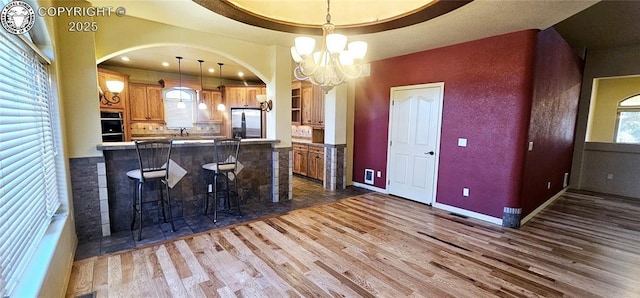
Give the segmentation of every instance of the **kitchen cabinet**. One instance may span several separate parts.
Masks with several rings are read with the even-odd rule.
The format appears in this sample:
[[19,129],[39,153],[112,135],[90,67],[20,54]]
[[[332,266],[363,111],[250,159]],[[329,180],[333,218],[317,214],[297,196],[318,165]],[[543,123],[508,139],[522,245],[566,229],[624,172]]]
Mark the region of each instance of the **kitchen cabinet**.
[[[299,95],[300,125],[312,126],[315,128],[324,128],[324,92],[319,86],[313,85],[307,82],[302,82],[299,89],[300,97]],[[293,107],[293,95],[292,97],[292,109]],[[291,122],[297,122],[296,120]]]
[[149,122],[164,123],[164,104],[162,91],[162,87],[158,85],[147,84],[129,83],[130,95],[129,101],[131,122]]
[[128,88],[128,75],[121,74],[116,72],[104,69],[98,69],[98,85],[104,97],[111,99],[114,97],[114,94],[109,91],[107,87],[106,82],[110,80],[114,80],[124,82],[124,89],[117,96],[121,100],[117,103],[112,103],[100,97],[100,108],[103,109],[117,110],[124,111],[127,104],[128,96],[129,92]]
[[324,91],[318,86],[314,85],[312,89],[312,101],[311,99],[312,105],[311,111],[312,117],[312,126],[320,128],[320,127],[324,127],[325,108],[324,97]]
[[322,180],[324,179],[324,148],[322,145],[318,146],[314,145],[310,145],[309,147],[307,176],[315,179]]
[[222,103],[222,95],[220,91],[214,90],[202,90],[200,94],[200,100],[207,105],[207,109],[203,110],[197,109],[198,116],[197,121],[201,123],[220,121],[224,120],[224,111],[218,111],[217,108],[220,103]]
[[307,144],[293,143],[293,172],[300,175],[307,176],[314,179],[323,180],[324,178],[324,145],[322,144],[314,145],[316,144]]
[[293,172],[297,174],[303,175],[307,176],[308,162],[309,145],[293,144],[293,156],[294,160],[293,165]]
[[302,124],[301,109],[301,103],[302,105],[301,96],[301,82],[299,81],[292,82],[291,101],[291,108],[292,106],[291,115],[291,120],[293,125],[298,125]]
[[313,89],[312,85],[307,83],[303,83],[301,89],[301,125],[312,125],[312,113]]
[[263,86],[224,86],[223,93],[223,97],[225,101],[230,108],[239,107],[252,108],[256,108],[260,107],[260,106],[256,99],[256,95],[261,94],[265,94],[267,88]]

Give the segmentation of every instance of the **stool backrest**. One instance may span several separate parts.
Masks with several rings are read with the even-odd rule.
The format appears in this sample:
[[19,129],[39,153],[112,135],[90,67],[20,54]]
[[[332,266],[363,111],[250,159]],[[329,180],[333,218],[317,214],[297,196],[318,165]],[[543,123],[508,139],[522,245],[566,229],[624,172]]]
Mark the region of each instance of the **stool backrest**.
[[148,177],[158,177],[158,172],[164,172],[163,178],[167,179],[169,168],[169,162],[173,140],[150,140],[148,141],[135,141],[141,175],[142,183]]
[[233,170],[235,170],[237,163],[238,151],[239,153],[240,139],[238,138],[227,138],[223,139],[214,139],[214,157],[217,164],[218,170],[228,170],[232,167]]

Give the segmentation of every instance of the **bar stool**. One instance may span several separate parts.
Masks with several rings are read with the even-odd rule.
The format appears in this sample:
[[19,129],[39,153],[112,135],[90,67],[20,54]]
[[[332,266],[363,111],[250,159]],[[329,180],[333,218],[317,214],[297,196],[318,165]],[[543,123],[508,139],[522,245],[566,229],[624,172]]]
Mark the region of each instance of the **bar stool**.
[[[146,182],[157,181],[159,187],[160,195],[159,199],[162,211],[163,221],[167,222],[165,210],[168,206],[169,218],[171,225],[171,230],[175,231],[172,214],[168,182],[170,156],[173,142],[172,140],[151,140],[149,141],[136,141],[135,143],[139,164],[139,168],[127,172],[127,176],[136,182],[136,187],[132,204],[132,210],[131,231],[134,227],[137,216],[140,218],[139,230],[137,239],[140,240],[142,232],[142,193]],[[163,194],[163,187],[166,192],[166,199]]]
[[[237,179],[235,172],[237,168],[237,159],[240,143],[240,138],[228,138],[224,139],[218,139],[214,140],[214,156],[215,162],[209,163],[202,166],[203,169],[212,172],[211,183],[207,185],[207,190],[205,196],[204,214],[208,214],[209,200],[212,196],[214,203],[214,222],[217,222],[218,196],[218,177],[222,175],[226,178],[224,182],[225,186],[224,194],[226,199],[225,202],[227,211],[231,211],[230,196],[230,192],[235,194],[236,207],[240,215],[240,204],[237,189]],[[230,191],[229,184],[233,180],[234,191]]]

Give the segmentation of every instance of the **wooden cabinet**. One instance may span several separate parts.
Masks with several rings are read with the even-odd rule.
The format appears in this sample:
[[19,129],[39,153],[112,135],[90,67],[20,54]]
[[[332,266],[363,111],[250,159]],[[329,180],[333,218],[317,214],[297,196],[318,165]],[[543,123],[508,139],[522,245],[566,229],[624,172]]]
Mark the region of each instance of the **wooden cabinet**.
[[131,122],[153,122],[164,123],[164,104],[162,92],[162,87],[154,85],[144,84],[132,83],[129,84],[130,94],[129,102],[130,110]]
[[307,176],[316,179],[320,180],[324,180],[324,146],[309,145],[308,163]]
[[292,83],[291,100],[291,105],[292,109],[291,114],[291,118],[292,124],[296,125],[300,125],[302,123],[301,110],[302,103],[301,98],[302,91],[301,88],[301,81],[295,81]]
[[198,116],[197,121],[202,123],[218,121],[222,121],[224,118],[224,111],[218,111],[217,108],[220,103],[222,103],[222,95],[220,91],[214,90],[203,90],[200,94],[200,100],[207,105],[207,109],[203,110],[197,109]]
[[297,82],[299,88],[292,88],[292,124],[312,126],[316,128],[324,128],[324,93],[320,87],[306,82]]
[[246,107],[249,108],[257,108],[260,106],[256,99],[256,95],[266,93],[266,87],[262,86],[224,86],[223,97],[225,101],[230,108]]
[[324,180],[324,145],[293,144],[293,172],[297,174],[320,180]]
[[[100,109],[115,109],[123,111],[127,104],[128,96],[129,92],[128,88],[128,75],[120,74],[119,73],[104,69],[98,69],[98,85],[102,94],[105,98],[100,97]],[[124,90],[116,96],[121,100],[116,103],[112,103],[104,98],[112,99],[115,95],[108,90],[106,82],[110,80],[114,80],[124,82]]]
[[313,86],[312,95],[312,106],[311,110],[312,118],[312,125],[315,127],[324,127],[325,108],[324,97],[324,92],[321,88],[317,86]]
[[306,83],[302,84],[301,91],[301,120],[302,118],[301,125],[312,125],[312,114],[313,88],[311,84]]
[[293,156],[294,160],[293,165],[293,172],[297,174],[303,175],[307,176],[308,162],[308,155],[309,149],[308,145],[303,145],[293,144]]

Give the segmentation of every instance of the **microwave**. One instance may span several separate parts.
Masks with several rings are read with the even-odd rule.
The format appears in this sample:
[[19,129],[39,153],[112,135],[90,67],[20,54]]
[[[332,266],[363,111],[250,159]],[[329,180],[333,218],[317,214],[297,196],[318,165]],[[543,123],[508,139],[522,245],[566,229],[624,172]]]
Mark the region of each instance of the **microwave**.
[[100,123],[101,121],[102,137],[102,142],[124,142],[124,121],[123,117],[122,112],[101,112]]

